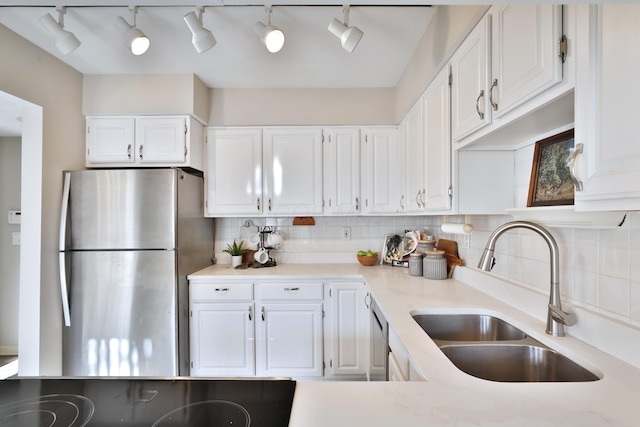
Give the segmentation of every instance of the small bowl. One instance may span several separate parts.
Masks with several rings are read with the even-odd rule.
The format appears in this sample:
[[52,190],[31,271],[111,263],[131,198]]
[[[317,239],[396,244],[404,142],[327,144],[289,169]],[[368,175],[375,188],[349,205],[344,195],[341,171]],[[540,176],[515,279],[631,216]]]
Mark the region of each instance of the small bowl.
[[371,266],[375,264],[378,260],[378,255],[370,256],[362,256],[358,255],[357,258],[360,263],[365,266]]

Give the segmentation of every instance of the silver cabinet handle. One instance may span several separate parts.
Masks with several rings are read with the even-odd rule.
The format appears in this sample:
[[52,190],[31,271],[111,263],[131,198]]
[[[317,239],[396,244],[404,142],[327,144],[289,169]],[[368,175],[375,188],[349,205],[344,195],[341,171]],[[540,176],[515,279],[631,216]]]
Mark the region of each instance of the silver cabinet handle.
[[272,210],[272,200],[270,197],[268,200],[268,209],[270,213]]
[[288,292],[295,291],[297,291],[301,288],[297,287],[285,287],[284,290]]
[[418,206],[418,207],[422,207],[421,204],[421,191],[419,188],[416,198],[416,202]]
[[215,291],[218,292],[228,292],[229,290],[228,286],[227,288],[215,288]]
[[479,95],[476,101],[476,110],[478,114],[480,119],[483,120],[484,118],[484,114],[479,108],[479,103],[481,99],[484,95],[484,90],[481,90]]
[[248,318],[251,322],[252,318],[252,306],[250,305],[248,309]]
[[139,158],[142,159],[143,159],[143,146],[142,144],[139,148]]
[[357,196],[355,199],[355,210],[358,211],[359,209],[359,199]]
[[577,143],[572,153],[568,164],[569,168],[570,177],[575,187],[575,191],[583,191],[583,182],[578,178],[576,174],[575,165],[577,157],[583,150],[583,143]]
[[402,210],[406,209],[405,208],[404,203],[404,197],[406,196],[402,195],[400,199],[400,205]]
[[128,159],[131,159],[132,158],[131,153],[131,144],[129,144],[127,148],[127,153]]
[[259,196],[257,199],[257,211],[260,212],[261,210],[261,200]]
[[265,309],[263,306],[261,309],[261,315],[262,321],[265,321]]
[[493,97],[494,88],[497,88],[498,80],[496,79],[494,79],[491,86],[489,90],[489,99],[491,104],[494,111],[497,111],[498,107],[498,106],[497,102],[494,102]]
[[370,308],[371,296],[369,292],[368,291],[364,298],[364,303],[367,309],[369,309]]

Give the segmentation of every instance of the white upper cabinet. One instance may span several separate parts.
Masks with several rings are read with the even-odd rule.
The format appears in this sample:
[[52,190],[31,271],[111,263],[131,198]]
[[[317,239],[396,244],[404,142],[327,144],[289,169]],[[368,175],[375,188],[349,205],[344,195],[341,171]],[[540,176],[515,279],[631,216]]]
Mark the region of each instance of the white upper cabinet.
[[360,129],[349,127],[341,128],[327,128],[323,130],[324,142],[324,212],[331,214],[361,214],[361,191],[360,180],[361,176],[360,167]]
[[362,179],[362,194],[363,212],[370,214],[388,214],[401,212],[401,198],[403,194],[404,170],[402,166],[404,160],[398,138],[398,129],[394,127],[372,127],[362,129],[363,146]]
[[583,190],[575,192],[575,206],[577,210],[640,210],[640,145],[637,141],[640,129],[636,106],[640,97],[640,81],[637,76],[640,65],[640,4],[606,4],[595,6],[579,6],[578,49],[577,58],[575,144],[583,144],[583,153],[578,155],[576,162],[578,171],[577,178],[583,182]]
[[562,60],[558,54],[558,44],[561,37],[562,25],[562,10],[560,5],[521,4],[519,5],[498,5],[491,8],[492,44],[491,82],[489,97],[494,119],[501,116],[552,86],[562,81]]
[[[541,106],[537,104],[526,107],[528,102],[563,80],[563,59],[560,53],[562,30],[562,6],[549,4],[495,5],[468,36],[451,59],[452,83],[452,138],[454,142],[466,143],[491,132],[510,121],[525,115]],[[516,113],[516,107],[524,107]]]
[[405,175],[405,199],[404,208],[406,213],[419,212],[424,211],[424,200],[426,191],[424,183],[424,173],[425,169],[424,158],[424,112],[422,99],[420,99],[409,111],[401,124],[405,147],[405,163],[404,167]]
[[446,66],[436,77],[429,86],[422,97],[423,109],[425,119],[424,124],[425,129],[423,146],[425,162],[425,186],[426,191],[423,196],[424,209],[427,211],[446,210],[451,208],[451,149],[450,126],[450,100],[449,71]]
[[489,63],[488,59],[490,30],[490,15],[486,15],[468,36],[452,57],[451,62],[452,83],[451,94],[452,111],[451,116],[452,136],[454,140],[458,140],[483,127],[490,123],[490,114],[488,90]]
[[143,117],[87,117],[86,163],[87,167],[157,167],[176,166],[189,167],[199,170],[203,170],[203,125],[191,117],[183,116],[148,116]]
[[232,215],[237,214],[258,215],[262,214],[262,130],[258,128],[209,128],[207,142],[207,163],[205,184],[206,188],[206,210],[208,215]]
[[263,210],[264,214],[287,215],[291,216],[318,214],[323,213],[322,202],[322,129],[310,127],[276,127],[263,129],[263,175],[264,205]]
[[207,189],[206,214],[210,216],[257,215],[305,215],[322,213],[322,128],[300,128],[294,127],[272,128],[237,128],[209,128],[207,142],[207,157],[206,182]]

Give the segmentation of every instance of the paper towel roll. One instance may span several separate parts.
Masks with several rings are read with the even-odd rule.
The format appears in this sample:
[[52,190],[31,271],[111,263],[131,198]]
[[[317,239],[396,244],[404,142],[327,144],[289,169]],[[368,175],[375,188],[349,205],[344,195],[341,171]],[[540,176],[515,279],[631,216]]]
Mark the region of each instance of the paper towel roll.
[[441,229],[444,233],[457,234],[471,234],[473,231],[473,227],[471,224],[449,223],[445,223],[441,225]]

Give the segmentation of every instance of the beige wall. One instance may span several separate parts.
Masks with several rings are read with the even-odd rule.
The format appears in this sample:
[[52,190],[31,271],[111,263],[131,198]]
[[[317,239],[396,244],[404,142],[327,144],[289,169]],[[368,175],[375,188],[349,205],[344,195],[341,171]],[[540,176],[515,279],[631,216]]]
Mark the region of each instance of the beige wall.
[[0,355],[12,348],[17,350],[18,342],[18,320],[19,274],[20,246],[12,245],[12,232],[20,232],[20,224],[11,224],[5,219],[8,211],[20,209],[21,188],[20,184],[21,166],[21,137],[0,138],[0,272],[3,272],[0,276]]
[[394,90],[390,88],[380,89],[211,89],[211,114],[209,118],[209,125],[223,126],[240,125],[379,125],[394,124]]
[[[59,285],[58,252],[59,209],[61,198],[63,169],[84,169],[84,118],[82,114],[82,75],[0,24],[0,54],[3,64],[0,68],[0,90],[43,107],[42,180],[41,244],[40,319],[40,340],[41,374],[59,374],[61,365],[62,323]],[[23,150],[23,166],[26,156],[41,154]],[[37,268],[37,255],[33,268]]]
[[83,81],[83,112],[86,116],[95,115],[177,115],[190,114],[206,123],[209,113],[209,97],[208,90],[198,77],[192,74],[142,74],[138,75],[85,75]]
[[487,6],[436,6],[436,11],[411,60],[402,75],[396,87],[395,96],[395,119],[398,123],[409,109],[421,95],[431,81],[479,20],[488,8]]

